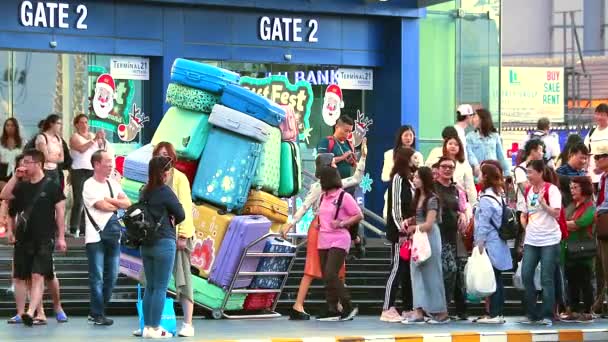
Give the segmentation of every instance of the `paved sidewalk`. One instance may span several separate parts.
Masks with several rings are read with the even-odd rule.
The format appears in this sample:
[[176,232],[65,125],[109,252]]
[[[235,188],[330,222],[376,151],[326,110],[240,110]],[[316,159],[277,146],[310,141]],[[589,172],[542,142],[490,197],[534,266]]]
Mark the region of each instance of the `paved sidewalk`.
[[[505,325],[481,325],[464,322],[456,322],[440,326],[391,324],[380,322],[378,317],[362,316],[350,322],[290,322],[285,318],[266,320],[195,320],[196,337],[189,339],[175,338],[175,340],[205,341],[238,340],[285,342],[361,342],[365,341],[392,342],[467,342],[471,341],[482,342],[567,341],[571,342],[588,341],[608,341],[608,320],[600,320],[591,324],[573,324],[559,323],[550,328],[539,326],[527,326],[516,323],[521,318],[509,318]],[[137,328],[137,317],[116,317],[114,326],[108,327],[100,327],[89,325],[84,318],[78,317],[65,324],[59,324],[50,320],[48,326],[29,327],[8,325],[0,329],[0,341],[86,342],[101,341],[105,342],[126,341],[137,341],[130,333]]]

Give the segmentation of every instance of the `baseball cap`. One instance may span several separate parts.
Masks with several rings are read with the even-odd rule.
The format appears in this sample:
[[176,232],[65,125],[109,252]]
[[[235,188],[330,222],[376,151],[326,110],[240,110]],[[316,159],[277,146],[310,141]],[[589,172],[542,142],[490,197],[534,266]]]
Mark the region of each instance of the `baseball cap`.
[[465,116],[471,115],[475,114],[475,113],[471,105],[469,104],[462,104],[458,106],[457,111],[460,115]]

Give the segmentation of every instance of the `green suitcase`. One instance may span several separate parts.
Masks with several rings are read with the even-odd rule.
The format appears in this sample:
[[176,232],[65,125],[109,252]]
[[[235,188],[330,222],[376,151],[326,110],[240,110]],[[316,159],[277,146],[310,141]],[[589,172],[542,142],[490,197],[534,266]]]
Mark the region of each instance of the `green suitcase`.
[[262,145],[262,154],[252,184],[252,188],[256,189],[260,189],[272,194],[277,195],[279,190],[280,180],[281,152],[281,131],[277,128],[271,127],[270,136],[269,140]]
[[167,88],[166,101],[167,103],[177,107],[185,109],[210,114],[215,103],[219,103],[219,96],[205,91],[174,83],[170,83]]
[[179,157],[188,160],[199,160],[206,143],[208,134],[211,126],[208,122],[209,115],[180,108],[174,106],[169,108],[163,117],[152,139],[152,145],[156,145],[163,141],[170,142],[174,147]]
[[[206,279],[193,275],[191,275],[194,295],[194,302],[197,304],[202,305],[210,309],[219,309],[223,303],[226,293],[223,289],[209,283]],[[246,296],[246,294],[233,294],[229,299],[224,310],[230,311],[237,310],[242,310]],[[171,276],[168,287],[169,291],[175,292],[175,281],[173,276]]]
[[135,203],[139,201],[139,196],[140,190],[144,184],[136,181],[131,180],[127,178],[123,177],[121,181],[121,186],[124,192],[132,203]]
[[279,196],[282,197],[291,197],[297,195],[300,191],[302,184],[301,164],[299,148],[296,142],[284,141],[281,144],[281,160],[280,173]]

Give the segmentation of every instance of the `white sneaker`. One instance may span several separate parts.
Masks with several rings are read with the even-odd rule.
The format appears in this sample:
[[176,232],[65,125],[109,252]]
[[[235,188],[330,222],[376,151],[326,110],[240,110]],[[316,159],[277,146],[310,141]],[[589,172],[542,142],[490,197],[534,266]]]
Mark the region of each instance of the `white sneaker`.
[[389,310],[383,311],[381,315],[380,320],[384,322],[394,323],[398,323],[402,321],[403,319],[401,316],[393,306]]
[[144,328],[143,334],[142,335],[144,338],[157,339],[172,338],[173,336],[172,334],[161,327],[157,328],[159,329],[148,328]]
[[502,316],[498,316],[494,317],[484,317],[477,320],[476,323],[483,324],[504,324],[505,322]]
[[142,337],[143,335],[142,329],[137,329],[132,332],[132,335],[138,337]]
[[193,337],[195,333],[194,332],[194,328],[192,324],[182,323],[182,327],[179,332],[178,335],[178,336],[183,337]]

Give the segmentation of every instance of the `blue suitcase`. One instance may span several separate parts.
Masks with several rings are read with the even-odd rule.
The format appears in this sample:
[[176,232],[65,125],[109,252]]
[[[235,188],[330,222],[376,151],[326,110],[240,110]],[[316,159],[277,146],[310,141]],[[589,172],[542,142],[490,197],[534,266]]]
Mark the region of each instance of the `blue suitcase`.
[[153,150],[153,144],[148,144],[130,153],[125,159],[123,172],[125,178],[142,183],[147,183],[148,179],[148,166],[149,162],[152,158]]
[[224,88],[227,84],[238,84],[240,78],[239,74],[220,68],[212,66],[207,64],[179,58],[174,61],[171,71],[171,81],[180,84],[196,88],[215,93],[221,93]]
[[240,210],[246,202],[253,177],[259,162],[261,151],[261,144],[252,139],[218,127],[212,127],[208,136],[207,145],[203,152],[195,177],[192,192],[194,198],[212,203],[229,211]]
[[[290,257],[279,257],[273,258],[267,257],[263,257],[258,264],[257,272],[288,272],[292,258]],[[266,242],[263,252],[266,253],[296,253],[296,246],[282,239],[276,238],[269,238]],[[283,281],[284,277],[279,275],[275,276],[267,276],[260,275],[255,276],[251,284],[251,288],[272,289],[280,289]]]
[[224,88],[224,92],[220,100],[223,105],[247,114],[265,122],[272,126],[277,127],[285,120],[285,109],[279,105],[243,87],[235,85],[228,85]]
[[152,144],[155,146],[162,142],[170,142],[174,147],[178,156],[187,160],[198,160],[205,146],[210,127],[208,115],[173,106],[169,108],[163,117],[159,126],[158,126],[152,139]]

